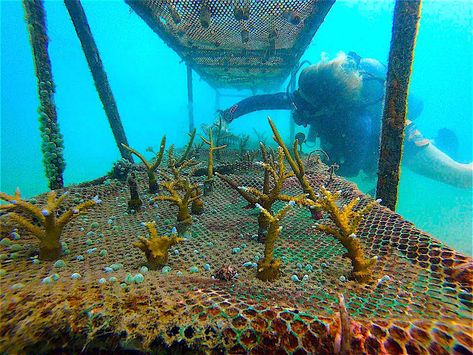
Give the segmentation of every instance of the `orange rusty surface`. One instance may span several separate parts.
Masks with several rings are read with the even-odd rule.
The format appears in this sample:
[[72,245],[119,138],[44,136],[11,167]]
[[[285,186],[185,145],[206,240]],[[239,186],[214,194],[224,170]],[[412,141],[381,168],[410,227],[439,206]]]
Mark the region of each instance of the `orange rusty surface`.
[[[50,262],[33,263],[32,258],[37,252],[37,241],[25,231],[19,230],[22,249],[13,260],[8,247],[0,246],[1,268],[6,272],[1,281],[0,310],[0,353],[29,352],[37,353],[65,349],[69,351],[125,350],[156,351],[160,350],[265,354],[270,353],[309,353],[332,354],[340,337],[337,294],[344,293],[350,324],[350,343],[352,354],[437,354],[468,353],[472,347],[472,259],[449,248],[382,206],[376,206],[361,224],[359,232],[367,257],[376,255],[380,258],[374,269],[373,282],[362,286],[343,278],[350,273],[350,260],[343,258],[343,248],[332,238],[315,230],[308,211],[295,207],[282,222],[283,228],[274,255],[282,261],[281,275],[275,283],[265,283],[255,278],[256,268],[242,266],[247,262],[254,262],[263,254],[263,245],[253,237],[257,232],[257,211],[243,208],[247,205],[234,191],[217,179],[212,194],[204,197],[205,213],[194,217],[194,223],[186,241],[170,249],[169,272],[153,271],[145,272],[143,283],[121,286],[127,274],[135,275],[146,261],[143,252],[131,246],[138,236],[146,236],[146,228],[140,223],[155,220],[159,231],[169,233],[175,222],[176,209],[164,202],[153,205],[148,203],[146,174],[139,171],[139,186],[145,208],[138,213],[127,213],[128,187],[123,183],[114,180],[110,185],[71,187],[66,207],[72,206],[77,200],[100,196],[102,205],[77,218],[67,226],[62,239],[71,253],[62,256],[66,266],[58,269]],[[261,187],[262,173],[259,167],[246,164],[233,170],[232,176],[240,185]],[[341,190],[345,202],[357,196],[367,199],[352,183],[337,177],[327,187],[332,190]],[[329,176],[326,167],[312,163],[307,166],[309,180],[315,185],[328,183]],[[231,281],[217,281],[211,277],[222,264],[234,267],[239,275]],[[284,192],[295,195],[301,192],[296,180],[288,179]],[[114,263],[124,264],[122,269],[110,273],[103,270]],[[60,278],[48,285],[41,283],[42,279],[57,273]],[[291,275],[308,276],[306,281],[292,282]],[[4,223],[1,237],[8,237],[11,227]],[[80,273],[82,277],[76,281],[70,278],[71,273]],[[190,271],[192,266],[199,268],[197,274]],[[108,280],[103,285],[97,281],[101,278]],[[83,255],[84,261],[77,261],[77,255]],[[24,286],[18,289],[12,286],[20,283]],[[98,255],[104,248],[108,255]],[[108,281],[113,275],[118,282]]]

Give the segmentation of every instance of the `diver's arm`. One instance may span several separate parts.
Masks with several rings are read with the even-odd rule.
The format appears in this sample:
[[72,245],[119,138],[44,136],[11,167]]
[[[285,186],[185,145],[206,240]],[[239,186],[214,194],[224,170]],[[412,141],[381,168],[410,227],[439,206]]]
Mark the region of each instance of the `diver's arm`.
[[264,110],[288,110],[292,109],[292,102],[286,93],[281,92],[281,93],[257,95],[246,98],[229,108],[221,112],[221,117],[229,123],[239,117],[255,111]]
[[404,162],[409,169],[419,174],[456,187],[470,189],[473,187],[473,163],[467,164],[458,163],[433,145],[431,142],[425,145],[416,149],[405,149]]

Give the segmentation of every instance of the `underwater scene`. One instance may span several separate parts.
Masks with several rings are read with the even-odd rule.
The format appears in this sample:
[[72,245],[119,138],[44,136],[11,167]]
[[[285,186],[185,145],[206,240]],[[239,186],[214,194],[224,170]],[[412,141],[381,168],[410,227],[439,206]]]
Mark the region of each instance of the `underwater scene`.
[[0,249],[0,354],[473,354],[473,347],[473,38],[473,3],[468,0],[63,0],[1,0]]

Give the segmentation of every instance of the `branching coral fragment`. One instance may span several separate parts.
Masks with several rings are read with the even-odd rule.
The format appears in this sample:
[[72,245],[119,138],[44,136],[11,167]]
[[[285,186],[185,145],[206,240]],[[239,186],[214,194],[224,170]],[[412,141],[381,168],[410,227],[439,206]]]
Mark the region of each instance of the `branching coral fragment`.
[[275,242],[282,229],[279,223],[280,221],[286,214],[291,207],[291,203],[286,205],[276,214],[274,215],[257,203],[256,207],[260,209],[261,213],[265,216],[269,223],[267,236],[265,241],[264,258],[258,262],[257,271],[257,278],[263,281],[273,281],[279,276],[280,261],[274,258],[274,250]]
[[128,209],[131,213],[132,209],[134,211],[138,211],[141,209],[142,203],[141,198],[140,200],[138,189],[138,185],[136,181],[136,176],[134,172],[131,172],[128,177],[127,182],[129,187],[130,193],[130,198],[128,202]]
[[209,146],[208,170],[206,184],[204,188],[204,194],[211,191],[212,190],[213,178],[214,174],[213,159],[213,155],[214,151],[217,151],[223,149],[227,147],[227,145],[215,146],[214,143],[212,136],[212,130],[210,127],[209,132],[209,138],[207,139],[201,136],[202,141]]
[[161,163],[163,156],[166,142],[166,138],[164,135],[160,145],[160,149],[156,156],[154,163],[148,162],[144,156],[140,153],[134,149],[122,143],[122,146],[131,153],[138,157],[142,161],[145,166],[147,170],[149,186],[149,193],[158,193],[158,185],[155,173],[157,169]]
[[[302,187],[304,192],[308,197],[308,198],[314,202],[317,202],[318,198],[317,195],[305,175],[305,168],[299,153],[298,148],[298,141],[296,140],[294,141],[293,150],[294,157],[293,158],[289,150],[283,141],[275,125],[272,120],[268,116],[268,120],[274,135],[273,138],[275,141],[283,151],[286,158],[294,173]],[[321,212],[318,207],[314,207],[310,210],[314,219],[318,219],[322,218]]]
[[376,264],[377,258],[376,256],[369,259],[365,258],[362,246],[360,240],[357,236],[356,233],[363,216],[369,213],[377,202],[377,201],[370,202],[364,207],[358,211],[353,211],[359,201],[359,198],[354,199],[340,209],[336,202],[340,196],[340,192],[332,193],[321,185],[320,190],[323,197],[319,200],[318,204],[322,209],[328,213],[334,225],[317,224],[316,228],[332,235],[344,246],[347,251],[346,257],[350,259],[352,263],[352,278],[361,283],[368,282],[371,277],[371,269]]
[[191,213],[195,215],[199,215],[203,213],[204,209],[204,204],[202,199],[200,198],[202,195],[199,188],[196,188],[194,191],[192,196],[190,197],[198,197],[192,201],[191,209]]
[[176,164],[177,168],[178,167],[188,160],[188,158],[191,152],[193,147],[193,143],[195,138],[196,132],[196,130],[195,127],[191,133],[189,133],[189,141],[185,149],[183,154],[180,158]]
[[248,135],[241,135],[239,139],[239,157],[242,161],[245,159],[248,152],[248,150],[247,148],[250,136]]
[[[192,218],[189,212],[189,204],[199,201],[201,197],[197,184],[193,184],[189,179],[181,174],[181,170],[191,167],[195,167],[196,163],[192,160],[186,160],[177,167],[173,154],[173,147],[171,146],[169,150],[168,167],[172,174],[172,177],[162,171],[161,174],[165,180],[160,184],[170,195],[161,195],[154,198],[155,201],[167,201],[178,207],[178,213],[177,220],[179,223],[178,228],[180,232],[185,230],[192,222]],[[201,207],[203,209],[203,203]]]
[[133,243],[133,246],[137,247],[142,250],[145,254],[150,270],[156,270],[161,267],[167,264],[169,252],[168,254],[169,248],[184,240],[174,235],[170,237],[166,236],[158,236],[155,222],[147,222],[145,224],[150,234],[150,238],[140,237],[138,242]]
[[[18,189],[13,197],[4,193],[0,192],[0,199],[10,203],[1,207],[5,209],[12,211],[7,214],[10,219],[26,229],[37,238],[39,239],[39,258],[45,260],[55,260],[61,255],[61,250],[60,237],[64,227],[70,220],[89,208],[100,202],[96,199],[86,201],[66,211],[59,217],[56,216],[57,210],[68,194],[68,191],[57,198],[57,191],[50,191],[47,196],[47,203],[42,209],[20,198],[20,193]],[[18,213],[16,213],[21,211],[30,215],[39,221],[40,226],[32,223]]]
[[[192,223],[192,218],[189,212],[189,204],[194,201],[200,198],[200,195],[195,195],[194,190],[198,187],[192,184],[187,181],[166,181],[161,184],[169,194],[165,196],[164,195],[155,197],[155,201],[167,201],[179,208],[177,219],[178,222],[188,224]],[[183,190],[184,194],[179,193],[180,190]]]
[[295,175],[299,181],[308,199],[299,203],[310,207],[311,212],[315,219],[322,219],[322,211],[328,212],[331,219],[336,226],[324,225],[315,225],[318,229],[326,232],[334,236],[348,251],[346,255],[352,261],[352,278],[359,282],[365,282],[369,281],[371,274],[371,268],[375,265],[377,258],[365,259],[361,243],[355,233],[364,215],[368,213],[373,207],[375,202],[368,203],[364,208],[359,211],[353,211],[360,199],[355,199],[346,205],[340,210],[336,202],[340,195],[339,193],[333,194],[321,185],[320,190],[323,196],[319,197],[315,192],[305,175],[305,168],[297,148],[298,142],[296,139],[293,146],[293,157],[284,143],[277,129],[271,119],[268,116],[268,120],[274,134],[273,138],[278,144],[283,151],[285,156]]
[[[294,196],[290,196],[282,193],[283,185],[287,179],[295,175],[291,172],[287,172],[284,162],[284,155],[281,146],[278,150],[277,162],[268,154],[265,146],[260,142],[260,146],[263,158],[263,162],[259,163],[264,170],[264,181],[262,191],[256,188],[239,186],[227,177],[218,173],[215,174],[233,188],[244,198],[249,202],[250,206],[254,207],[258,204],[271,213],[273,205],[277,200],[287,202],[293,201],[299,204],[305,204],[306,199],[306,195]],[[265,213],[261,212],[258,218],[259,229],[258,234],[260,241],[263,241],[270,221],[266,217]]]
[[339,308],[339,322],[335,337],[334,346],[335,354],[348,354],[350,351],[351,329],[351,320],[348,314],[345,303],[345,299],[343,294],[338,294]]

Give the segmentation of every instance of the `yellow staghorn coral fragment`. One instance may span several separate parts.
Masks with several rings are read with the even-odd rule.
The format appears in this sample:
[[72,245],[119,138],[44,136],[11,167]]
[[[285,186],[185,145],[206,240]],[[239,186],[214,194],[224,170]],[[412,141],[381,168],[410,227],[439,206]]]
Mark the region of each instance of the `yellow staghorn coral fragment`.
[[[283,149],[279,146],[278,151],[277,162],[270,158],[264,145],[260,143],[263,161],[258,164],[264,169],[264,180],[262,190],[252,187],[246,187],[240,186],[227,177],[218,173],[216,175],[237,191],[239,194],[249,202],[251,206],[260,205],[271,214],[273,204],[277,201],[281,201],[288,202],[292,201],[298,204],[305,204],[306,199],[306,195],[294,196],[285,195],[281,193],[285,181],[289,178],[295,175],[291,172],[287,172],[284,162],[284,156]],[[259,230],[258,232],[259,240],[264,241],[265,235],[269,225],[269,221],[265,214],[261,211],[258,217]],[[271,179],[273,183],[271,185]]]
[[178,167],[188,160],[190,154],[193,148],[193,144],[195,137],[196,133],[196,129],[195,127],[191,133],[189,133],[189,140],[187,145],[182,156],[179,159],[175,165]]
[[[169,195],[165,195],[157,196],[153,199],[156,201],[167,201],[174,205],[178,207],[178,212],[177,221],[181,223],[192,224],[192,218],[189,212],[189,204],[194,201],[200,198],[202,195],[195,195],[194,192],[197,186],[190,183],[189,182],[183,183],[183,181],[178,181],[166,181],[161,183],[162,187],[169,192]],[[178,192],[182,189],[184,192],[182,195]]]
[[[309,199],[316,203],[318,199],[318,197],[305,175],[305,167],[300,156],[298,149],[298,139],[295,140],[293,146],[293,152],[294,158],[291,154],[270,117],[268,117],[268,121],[270,125],[273,132],[273,139],[279,146],[283,151],[285,157],[299,182],[302,187],[304,194],[306,194]],[[314,219],[318,219],[322,218],[320,210],[317,206],[313,206],[310,210],[312,215]]]
[[148,162],[144,156],[140,153],[134,149],[122,143],[122,146],[131,153],[138,157],[142,161],[145,166],[147,170],[148,179],[149,187],[149,193],[158,193],[158,185],[155,173],[157,169],[161,163],[163,156],[165,148],[166,142],[166,136],[163,136],[160,146],[160,150],[156,155],[154,163]]
[[212,190],[214,174],[213,158],[213,154],[215,150],[216,151],[223,149],[227,147],[227,145],[217,146],[214,145],[214,143],[212,135],[212,128],[209,128],[209,135],[208,133],[209,138],[207,139],[202,136],[201,137],[202,141],[209,146],[209,150],[208,167],[207,179],[204,186],[204,194],[206,195]]
[[[84,211],[100,202],[100,200],[96,199],[86,201],[64,212],[61,216],[57,216],[57,210],[68,194],[67,191],[58,198],[56,190],[50,191],[47,196],[47,204],[41,208],[31,203],[21,199],[19,189],[13,197],[4,193],[0,192],[0,199],[10,203],[9,205],[5,205],[11,212],[7,213],[8,218],[27,230],[37,238],[39,239],[39,258],[45,260],[55,260],[60,256],[61,252],[60,236],[66,224],[72,219]],[[30,215],[38,220],[40,226],[32,223],[18,213],[20,211]]]
[[[0,192],[0,195],[4,196],[1,199],[5,201],[7,201],[6,198],[11,197],[13,201],[17,201],[21,200],[21,193],[19,188],[17,187],[16,191],[14,196],[9,196],[5,194]],[[9,204],[4,204],[0,205],[0,210],[8,210],[14,207],[15,205],[11,203]]]
[[364,215],[368,213],[373,207],[375,202],[369,203],[366,207],[359,211],[353,211],[354,207],[358,204],[359,199],[353,200],[341,209],[337,206],[336,201],[340,196],[338,192],[333,194],[322,186],[320,189],[323,196],[319,197],[315,192],[305,175],[305,168],[297,148],[298,144],[296,139],[293,146],[293,157],[283,141],[276,127],[268,116],[268,120],[274,135],[273,138],[283,151],[285,156],[295,175],[299,181],[307,198],[305,201],[298,201],[298,203],[309,207],[312,214],[315,219],[322,219],[322,211],[327,211],[335,226],[317,225],[317,228],[334,236],[348,251],[346,256],[351,259],[353,268],[351,276],[359,282],[365,282],[369,281],[371,274],[371,268],[375,265],[377,258],[365,259],[362,246],[360,241],[355,234],[359,225]]
[[376,263],[378,257],[375,256],[369,259],[365,259],[363,248],[361,242],[356,233],[363,216],[371,211],[377,201],[371,201],[365,207],[357,211],[353,210],[359,202],[359,198],[353,199],[347,204],[340,208],[337,203],[340,196],[340,192],[332,193],[321,185],[320,190],[322,196],[318,201],[316,205],[328,213],[334,225],[317,224],[316,228],[333,236],[344,246],[347,251],[346,256],[351,260],[352,266],[351,277],[362,284],[369,281],[372,273],[371,269]]
[[161,267],[167,264],[169,252],[169,248],[179,243],[185,239],[180,238],[175,235],[170,237],[166,236],[158,236],[155,222],[147,222],[145,224],[150,234],[150,238],[139,237],[139,241],[132,244],[136,247],[142,250],[145,254],[148,264],[149,270],[156,270]]
[[286,215],[292,204],[285,205],[278,213],[274,215],[267,210],[262,205],[257,204],[256,207],[260,209],[261,212],[269,222],[267,235],[265,241],[264,255],[263,259],[258,262],[257,269],[257,278],[263,281],[273,281],[279,276],[280,261],[274,258],[274,249],[276,240],[282,229],[279,223],[282,218]]
[[197,204],[196,209],[201,212],[203,208],[203,203],[200,199],[201,195],[197,184],[191,183],[189,179],[181,174],[182,170],[189,167],[193,167],[197,164],[192,160],[186,160],[176,167],[176,160],[174,159],[172,146],[169,150],[168,166],[172,173],[172,177],[163,172],[161,174],[165,180],[160,185],[170,194],[157,196],[153,199],[156,201],[167,201],[178,207],[178,211],[177,220],[179,223],[177,227],[181,235],[192,223],[192,217],[189,211],[189,204],[196,202]]

